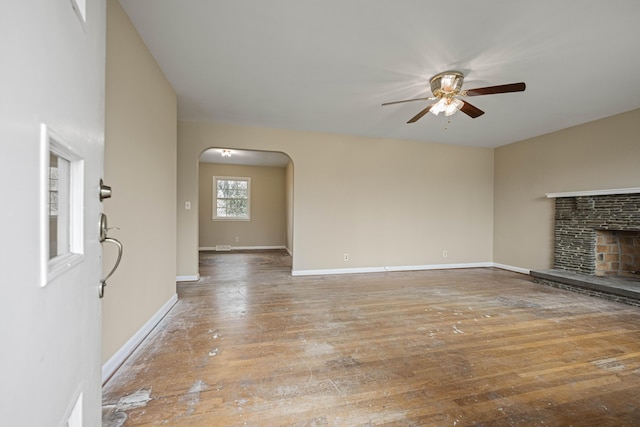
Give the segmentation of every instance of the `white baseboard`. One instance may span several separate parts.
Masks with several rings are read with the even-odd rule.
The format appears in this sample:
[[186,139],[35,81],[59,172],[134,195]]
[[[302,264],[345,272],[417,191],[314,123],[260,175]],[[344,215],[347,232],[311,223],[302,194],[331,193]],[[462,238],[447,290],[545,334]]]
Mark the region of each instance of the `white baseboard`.
[[493,267],[511,271],[528,275],[530,274],[530,269],[528,269],[497,263],[493,263]]
[[289,255],[289,256],[293,257],[293,253],[292,250],[287,247],[285,247],[285,249]]
[[292,270],[291,273],[292,276],[301,276],[324,275],[351,274],[364,273],[372,273],[383,272],[385,271],[384,267],[372,267],[370,268],[354,268],[332,269],[303,270]]
[[[265,250],[288,249],[284,246],[231,246],[230,249],[231,251],[236,250]],[[201,251],[216,251],[216,247],[214,246],[212,247],[199,247],[198,250]]]
[[427,270],[456,269],[477,268],[484,268],[493,266],[491,262],[479,262],[477,263],[469,263],[447,264],[420,265],[401,266],[393,267],[385,267],[387,271],[404,271]]
[[102,384],[104,385],[107,381],[125,361],[148,335],[153,329],[164,317],[178,301],[178,297],[175,293],[143,326],[140,330],[133,335],[102,367]]
[[196,275],[176,276],[176,282],[194,281],[198,281],[200,277],[200,275],[198,274]]
[[331,269],[305,270],[292,270],[292,276],[329,275],[338,274],[375,273],[393,271],[405,271],[428,270],[453,269],[470,268],[481,268],[492,267],[494,263],[488,262],[480,262],[478,263],[442,264],[422,265],[393,266],[379,267],[355,268]]

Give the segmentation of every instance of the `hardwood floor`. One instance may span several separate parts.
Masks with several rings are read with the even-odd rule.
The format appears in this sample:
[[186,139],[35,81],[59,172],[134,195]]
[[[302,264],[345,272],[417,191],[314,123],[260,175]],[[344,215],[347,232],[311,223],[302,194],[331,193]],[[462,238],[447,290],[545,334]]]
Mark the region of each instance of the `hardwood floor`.
[[535,284],[530,277],[493,268],[300,277],[290,276],[290,258],[282,251],[239,253],[201,253],[201,281],[178,285],[179,302],[104,387],[103,426],[374,426],[640,426],[640,308]]

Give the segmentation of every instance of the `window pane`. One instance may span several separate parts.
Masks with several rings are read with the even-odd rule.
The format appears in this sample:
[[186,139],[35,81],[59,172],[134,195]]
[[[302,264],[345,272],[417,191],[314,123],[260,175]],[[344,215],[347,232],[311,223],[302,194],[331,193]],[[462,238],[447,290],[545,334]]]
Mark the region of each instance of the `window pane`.
[[216,206],[217,216],[226,217],[226,200],[222,200],[218,199],[216,203]]
[[233,216],[238,217],[246,216],[246,200],[240,199],[229,199],[228,202],[228,210],[229,216]]
[[49,218],[49,259],[51,259],[70,252],[70,163],[69,161],[50,152],[49,179],[49,202],[48,206]]

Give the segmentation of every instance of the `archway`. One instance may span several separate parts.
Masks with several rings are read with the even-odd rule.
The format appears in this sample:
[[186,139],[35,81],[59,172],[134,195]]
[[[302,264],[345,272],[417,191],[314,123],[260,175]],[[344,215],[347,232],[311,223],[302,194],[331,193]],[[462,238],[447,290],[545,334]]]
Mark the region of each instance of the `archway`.
[[[220,251],[262,249],[285,249],[293,258],[293,161],[287,154],[280,152],[213,147],[203,151],[199,156],[197,185],[198,203],[198,251],[213,250]],[[230,186],[241,186],[244,190],[238,194],[237,188],[228,194],[233,194],[230,199],[220,193],[223,185]],[[228,207],[247,204],[244,211],[237,213]]]

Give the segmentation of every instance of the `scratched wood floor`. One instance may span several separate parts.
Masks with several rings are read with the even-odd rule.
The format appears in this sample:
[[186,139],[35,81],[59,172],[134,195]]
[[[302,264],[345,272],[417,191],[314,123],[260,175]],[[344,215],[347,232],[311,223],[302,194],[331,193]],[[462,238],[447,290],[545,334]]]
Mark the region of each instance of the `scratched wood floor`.
[[178,284],[179,302],[107,384],[103,391],[103,426],[411,426],[640,426],[640,308],[534,284],[528,276],[491,268],[303,277],[290,277],[290,258],[282,251],[200,254],[201,281]]

